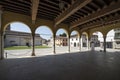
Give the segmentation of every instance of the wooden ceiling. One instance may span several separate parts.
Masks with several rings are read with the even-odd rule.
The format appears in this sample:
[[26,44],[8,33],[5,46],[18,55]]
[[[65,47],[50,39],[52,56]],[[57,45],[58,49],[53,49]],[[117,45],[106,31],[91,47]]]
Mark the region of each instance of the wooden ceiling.
[[[61,23],[67,24],[71,27],[69,28],[79,27],[79,29],[88,29],[103,25],[112,24],[120,21],[120,0],[0,0],[0,5],[1,5],[3,10],[5,11],[9,11],[26,15],[33,17],[33,18],[31,19],[36,20],[36,18],[48,19],[54,21],[56,26]],[[64,8],[61,10],[59,6],[59,5],[61,1],[64,3]]]

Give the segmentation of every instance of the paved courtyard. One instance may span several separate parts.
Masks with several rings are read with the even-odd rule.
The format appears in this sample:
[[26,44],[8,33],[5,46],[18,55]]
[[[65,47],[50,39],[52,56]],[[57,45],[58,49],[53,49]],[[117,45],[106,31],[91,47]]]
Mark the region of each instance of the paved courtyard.
[[[5,54],[4,55],[6,59],[13,58],[18,58],[31,57],[32,49],[24,49],[22,50],[5,50]],[[50,55],[54,55],[53,50],[53,48],[43,48],[41,49],[35,49],[35,52],[36,56],[41,56]],[[69,53],[68,51],[68,47],[56,47],[56,54],[60,54]],[[85,51],[89,51],[88,50],[86,47],[84,47],[80,50],[82,51],[79,50],[79,47],[71,47],[70,49],[70,53],[75,52],[80,52],[83,51],[81,52]],[[108,52],[113,52],[120,51],[120,50],[114,49],[107,49]],[[96,47],[95,50],[97,51],[104,50],[98,47]],[[90,48],[89,50],[90,51]]]
[[[22,50],[5,50],[5,52],[4,56],[6,57],[7,55],[7,58],[20,58],[27,57],[31,57],[32,49],[24,49]],[[43,48],[41,49],[35,49],[35,52],[36,56],[41,56],[50,55],[54,55],[53,50],[53,48]],[[56,54],[61,54],[68,53],[68,47],[56,47]],[[79,48],[80,47],[71,47],[71,52],[76,52],[80,51]],[[86,49],[87,48],[83,48],[82,51],[85,51]],[[6,55],[6,53],[7,53],[7,54]]]
[[[106,53],[98,51],[86,51],[82,52],[66,53],[63,54],[49,55],[44,56],[23,58],[5,59],[0,61],[0,80],[120,80],[120,52],[108,52]],[[42,53],[41,51],[40,53]]]

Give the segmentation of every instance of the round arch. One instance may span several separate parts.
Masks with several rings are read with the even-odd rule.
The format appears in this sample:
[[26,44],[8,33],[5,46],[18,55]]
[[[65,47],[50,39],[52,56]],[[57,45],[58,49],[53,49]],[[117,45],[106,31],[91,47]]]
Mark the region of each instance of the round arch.
[[53,31],[50,27],[45,25],[40,25],[42,26],[39,26],[35,28],[35,33],[37,29],[41,27],[44,27],[49,29],[52,33],[53,36]]
[[56,35],[57,33],[60,29],[64,30],[68,38],[68,34],[69,35],[67,30],[64,28],[58,28],[55,33]]
[[119,43],[120,45],[119,35],[120,37],[120,33],[119,30],[120,32],[120,27],[116,27],[114,28],[113,28],[107,33],[106,38],[106,48],[113,49],[115,49],[112,51],[117,51],[115,50],[120,48]]
[[3,25],[3,30],[1,31],[5,31],[9,24],[10,25],[12,23],[19,23],[23,24],[29,28],[32,33],[32,30],[30,26],[30,25],[27,24],[23,22],[19,21],[13,21],[8,23],[4,26]]
[[107,30],[106,37],[108,33],[112,30],[116,29],[120,29],[120,27],[113,27],[111,28],[110,28]]
[[80,33],[76,30],[72,30],[70,33],[71,36],[72,32],[76,32],[78,35],[79,37],[80,35]]
[[53,35],[54,30],[53,32],[52,26],[51,28],[50,26],[46,24],[44,25],[40,25],[36,27],[35,26],[35,30],[34,33],[39,27],[43,27],[43,26],[47,28],[49,28]]
[[63,24],[56,26],[54,29],[55,35],[59,29],[64,29],[66,32],[68,36],[70,34],[69,27],[65,25],[61,25]]
[[95,31],[91,33],[90,36],[91,37],[94,33],[98,32],[102,34],[102,35],[104,34],[100,31]]
[[[36,56],[42,55],[41,54],[41,53],[44,55],[46,55],[51,53],[52,52],[53,44],[53,33],[50,27],[48,26],[43,25],[38,27],[35,29],[35,34],[39,36],[40,37],[35,37],[35,48]],[[36,48],[39,47],[43,47],[41,46],[45,47],[49,47],[49,50],[48,48],[42,49]],[[42,52],[44,51],[44,54]]]
[[[19,46],[17,48],[19,49],[22,45],[23,47],[21,48],[26,47],[31,50],[28,51],[31,52],[32,52],[32,49],[30,48],[32,44],[31,42],[32,36],[31,34],[32,32],[30,27],[24,23],[19,21],[13,21],[15,22],[11,22],[7,24],[6,24],[3,30],[4,33],[5,31],[5,34],[3,34],[4,38],[3,37],[4,42],[3,40],[5,49],[7,47],[10,47],[15,46],[13,47]],[[16,58],[17,56],[21,57],[19,56],[24,56],[28,55],[29,54],[30,55],[32,55],[28,53],[28,54],[27,55],[27,51],[27,50],[23,52],[20,54],[16,55],[16,52],[11,53],[10,51],[6,51],[4,48],[3,51],[4,49],[6,54],[8,52],[13,56],[11,57]],[[21,29],[18,28],[19,29],[14,29],[14,31],[9,28],[7,29],[10,31],[6,31],[7,27],[11,27],[12,26],[8,26],[10,25],[12,24],[16,24],[12,27],[21,27],[19,28]],[[22,30],[21,28],[22,27],[27,27],[23,29]],[[26,31],[27,30],[29,31]]]
[[99,50],[103,49],[104,44],[103,46],[104,41],[102,32],[98,31],[96,31],[92,33],[90,38],[91,46],[94,41],[94,44],[95,50]]
[[83,34],[87,35],[85,36],[88,37],[88,33],[86,32],[82,32],[81,35]]

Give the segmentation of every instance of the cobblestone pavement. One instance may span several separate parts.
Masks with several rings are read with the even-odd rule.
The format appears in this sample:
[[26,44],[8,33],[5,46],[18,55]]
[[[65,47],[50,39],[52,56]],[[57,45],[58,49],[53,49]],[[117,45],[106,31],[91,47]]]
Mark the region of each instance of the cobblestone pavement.
[[[50,55],[35,57],[18,58],[10,59],[12,58],[1,60],[0,61],[0,80],[120,80],[120,52],[106,52],[106,53],[98,51],[81,51],[83,52],[66,53],[62,54]],[[41,51],[40,53],[42,53]]]

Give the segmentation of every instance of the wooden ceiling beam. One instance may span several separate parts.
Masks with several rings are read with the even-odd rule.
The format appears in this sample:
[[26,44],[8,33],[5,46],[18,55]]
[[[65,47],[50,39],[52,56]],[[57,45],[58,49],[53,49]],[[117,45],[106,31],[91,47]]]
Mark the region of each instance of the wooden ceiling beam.
[[19,11],[18,9],[14,10],[16,9],[10,9],[9,8],[5,9],[5,10],[17,13],[26,15],[30,15],[29,14],[23,11]]
[[73,14],[84,6],[91,2],[93,0],[76,0],[72,5],[58,16],[55,20],[55,25],[58,25],[59,24],[64,20]]
[[32,0],[32,21],[35,22],[38,10],[39,2],[39,0]]
[[52,8],[57,10],[60,9],[51,5],[45,4],[47,3],[40,3],[40,5],[44,5],[44,6]]
[[28,8],[30,8],[30,6],[20,3],[16,2],[12,0],[5,0],[11,4],[16,4],[16,5]]
[[30,10],[26,9],[24,9],[13,7],[15,8],[11,7],[13,8],[9,7],[7,7],[7,9],[18,10],[16,11],[23,12],[28,12]]
[[77,21],[71,24],[71,28],[73,28],[85,23],[86,23],[93,20],[97,18],[100,18],[101,17],[109,14],[117,11],[120,10],[120,1],[114,4],[111,4],[111,5],[102,9],[101,10],[94,13],[85,17],[80,19]]
[[98,20],[97,21],[90,24],[86,26],[83,26],[79,29],[85,30],[97,27],[104,25],[106,25],[116,21],[119,21],[120,19],[118,18],[120,15],[116,15],[118,16],[110,16],[105,22],[104,20],[104,24],[102,21]]
[[51,4],[58,6],[58,4],[53,1],[49,0],[43,0]]
[[5,2],[0,2],[0,4],[4,5],[2,6],[14,7],[24,9],[22,8],[27,9],[29,9],[21,6],[14,5],[9,3],[6,4]]
[[39,13],[38,16],[41,15],[42,17],[42,15],[50,17],[55,17],[53,18],[57,17],[54,15],[50,15],[47,13]]
[[39,14],[42,13],[47,13],[49,15],[53,15],[57,16],[57,14],[55,13],[51,13],[43,10],[39,10],[38,12]]
[[51,9],[41,6],[39,7],[42,8],[44,10],[55,13],[59,14],[59,12],[55,10]]

